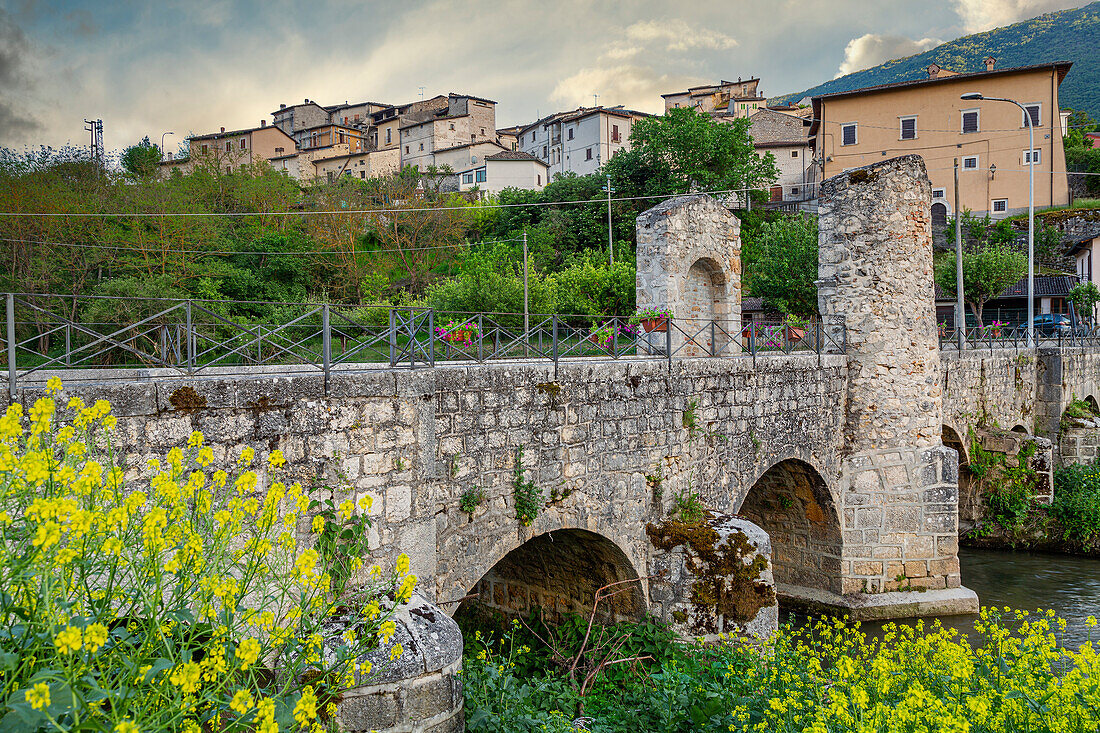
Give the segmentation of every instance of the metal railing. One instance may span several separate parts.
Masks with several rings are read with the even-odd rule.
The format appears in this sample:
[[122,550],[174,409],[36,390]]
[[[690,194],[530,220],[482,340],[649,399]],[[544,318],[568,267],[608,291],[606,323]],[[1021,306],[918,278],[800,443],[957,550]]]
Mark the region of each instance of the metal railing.
[[[673,359],[740,357],[755,359],[775,355],[844,353],[846,347],[843,321],[793,323],[777,321],[742,322],[732,319],[659,319],[635,324],[622,317],[449,312],[420,307],[344,306],[322,303],[268,303],[46,295],[4,294],[6,328],[1,346],[7,368],[7,386],[14,392],[20,384],[40,381],[49,373],[68,371],[82,382],[135,378],[124,370],[164,370],[157,377],[237,373],[322,373],[327,380],[332,373],[370,369],[412,369],[444,363],[484,363],[511,360],[550,361],[556,366],[567,359],[663,359],[671,366]],[[247,318],[240,312],[261,311],[278,314],[278,318]],[[230,304],[237,315],[227,315]]]
[[[981,350],[1011,349],[1017,351],[1028,349],[1028,337],[1026,325],[1021,324],[1014,326],[1002,326],[968,327],[960,334],[960,329],[939,327],[940,348],[944,351],[959,351],[959,336],[963,335],[963,348],[968,351]],[[1051,326],[1047,327],[1035,327],[1035,347],[1042,348],[1100,347],[1100,326],[1079,324],[1068,328]]]

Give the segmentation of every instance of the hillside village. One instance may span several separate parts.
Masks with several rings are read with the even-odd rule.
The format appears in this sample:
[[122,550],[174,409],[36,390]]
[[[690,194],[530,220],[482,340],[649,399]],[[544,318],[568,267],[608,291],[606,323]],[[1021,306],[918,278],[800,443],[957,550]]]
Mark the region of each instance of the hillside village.
[[[665,110],[690,107],[721,123],[745,117],[758,155],[772,154],[780,174],[767,191],[769,202],[813,210],[817,182],[842,171],[911,152],[924,156],[933,184],[933,217],[941,223],[956,210],[952,163],[958,157],[961,168],[959,206],[965,210],[998,218],[1027,209],[1026,167],[1034,165],[1042,184],[1035,193],[1037,207],[1067,205],[1070,192],[1066,176],[1062,141],[1070,112],[1060,106],[1057,90],[1072,66],[1068,61],[1000,68],[994,58],[986,57],[984,71],[959,73],[932,63],[926,70],[926,78],[805,97],[797,103],[769,102],[755,76],[662,94]],[[161,161],[162,175],[207,163],[227,172],[262,161],[302,183],[348,176],[363,179],[390,174],[409,166],[448,176],[447,190],[497,194],[507,188],[539,190],[562,174],[590,175],[620,150],[629,149],[633,124],[651,115],[619,105],[583,107],[560,111],[522,125],[497,128],[497,100],[453,92],[402,104],[367,101],[325,104],[309,99],[293,105],[282,104],[256,126],[192,135],[187,142],[190,154]],[[959,97],[973,90],[1024,100],[1038,139],[1033,153],[1027,150],[1028,125],[1020,112],[1007,105],[976,105]]]

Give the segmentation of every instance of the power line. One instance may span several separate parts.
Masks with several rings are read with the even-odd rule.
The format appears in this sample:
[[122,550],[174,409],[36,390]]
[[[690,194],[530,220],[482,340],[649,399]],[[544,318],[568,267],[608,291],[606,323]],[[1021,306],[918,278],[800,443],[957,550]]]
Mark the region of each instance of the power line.
[[[330,250],[305,250],[278,252],[265,251],[189,250],[160,249],[152,245],[148,248],[50,241],[6,238],[0,237],[0,241],[15,243],[70,247],[84,249],[97,249],[116,250],[144,254],[182,254],[235,256],[240,255],[333,255],[342,253]],[[463,247],[523,241],[518,238],[473,242],[463,242],[452,245],[442,245],[389,249],[363,249],[360,254],[393,253],[402,253]]]
[[[338,215],[361,214],[396,214],[420,212],[463,211],[475,212],[480,209],[561,206],[579,204],[607,204],[607,197],[594,199],[567,201],[509,203],[488,203],[475,206],[454,206],[395,209],[360,209],[300,211],[248,212],[133,212],[129,213],[63,212],[0,212],[0,216],[12,218],[23,217],[76,218],[179,217],[220,217]],[[664,199],[687,194],[677,193],[659,194],[612,198],[612,202],[641,200]],[[751,188],[688,192],[694,194],[718,195],[762,190]]]

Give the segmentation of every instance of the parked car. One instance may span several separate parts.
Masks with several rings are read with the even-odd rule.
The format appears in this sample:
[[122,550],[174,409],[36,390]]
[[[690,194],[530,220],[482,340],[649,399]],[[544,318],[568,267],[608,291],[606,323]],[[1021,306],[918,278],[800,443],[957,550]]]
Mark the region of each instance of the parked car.
[[1074,326],[1069,316],[1062,314],[1042,314],[1034,318],[1034,327],[1037,334],[1047,336],[1068,336],[1074,333]]

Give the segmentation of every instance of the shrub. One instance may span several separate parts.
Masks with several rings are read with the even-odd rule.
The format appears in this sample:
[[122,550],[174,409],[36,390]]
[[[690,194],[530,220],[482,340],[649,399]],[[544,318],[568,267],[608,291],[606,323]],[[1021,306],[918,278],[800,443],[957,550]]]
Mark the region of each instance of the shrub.
[[[105,400],[87,408],[78,397],[67,402],[68,420],[60,420],[55,399],[62,385],[56,378],[25,416],[19,404],[12,405],[0,419],[0,661],[6,695],[0,726],[2,730],[191,731],[318,730],[330,702],[356,678],[356,658],[394,635],[385,597],[407,599],[415,583],[403,559],[394,575],[372,567],[368,583],[343,598],[330,591],[331,577],[313,549],[296,552],[295,527],[308,502],[299,484],[285,485],[276,476],[284,461],[279,450],[268,455],[268,482],[251,467],[255,451],[244,447],[230,471],[214,470],[214,451],[199,432],[160,460],[126,470],[113,457],[111,431],[117,421]],[[347,518],[355,511],[345,503],[340,512]],[[395,643],[390,659],[403,653]]]
[[585,730],[605,733],[727,731],[914,733],[1014,733],[1018,731],[1094,732],[1100,722],[1100,660],[1089,643],[1076,652],[1058,647],[1057,636],[1065,624],[1052,613],[1004,615],[984,608],[970,637],[962,637],[936,623],[930,627],[885,625],[880,639],[868,639],[858,625],[826,619],[798,629],[786,626],[760,647],[728,639],[711,646],[665,643],[664,652],[638,665],[622,665],[615,677],[605,679],[584,698],[584,719],[566,728],[578,698],[534,642],[509,632],[497,644],[468,644],[464,666],[466,713],[470,729],[506,732],[549,730]]
[[1060,522],[1064,528],[1064,538],[1087,542],[1095,537],[1100,537],[1100,466],[1094,465],[1073,465],[1057,469],[1054,475],[1054,499],[1049,513]]

